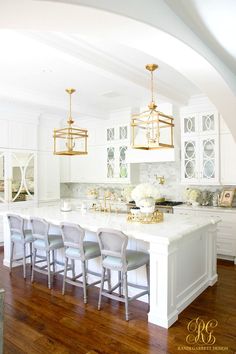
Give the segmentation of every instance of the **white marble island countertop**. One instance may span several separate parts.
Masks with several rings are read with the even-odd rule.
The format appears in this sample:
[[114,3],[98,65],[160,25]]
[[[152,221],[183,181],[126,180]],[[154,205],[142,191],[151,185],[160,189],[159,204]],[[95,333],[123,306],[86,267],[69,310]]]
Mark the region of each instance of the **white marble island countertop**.
[[[89,232],[95,232],[100,228],[111,228],[123,231],[129,238],[131,249],[136,249],[146,250],[150,256],[150,311],[148,315],[148,321],[157,325],[168,328],[178,319],[178,314],[185,308],[202,292],[209,286],[214,285],[217,280],[216,265],[216,223],[220,220],[219,218],[191,216],[170,214],[164,214],[164,221],[156,224],[144,224],[128,222],[126,214],[107,213],[87,211],[88,212],[78,211],[62,212],[59,205],[22,209],[15,208],[13,212],[28,219],[32,216],[43,218],[53,225],[58,225],[63,221],[79,224]],[[4,265],[9,268],[10,262],[10,237],[8,219],[4,217]],[[137,283],[143,282],[143,269],[131,273],[132,282]],[[56,255],[63,257],[63,250]],[[100,272],[99,261],[95,265]]]
[[26,218],[33,216],[43,218],[54,225],[58,225],[63,221],[81,224],[79,225],[89,231],[96,232],[100,228],[112,228],[120,230],[130,237],[148,242],[156,242],[166,244],[170,243],[181,238],[185,235],[211,224],[219,221],[219,219],[188,216],[182,215],[164,214],[164,221],[156,224],[143,224],[132,222],[128,222],[126,214],[109,213],[89,211],[77,211],[61,212],[59,206],[48,206],[46,207],[42,207],[14,210],[14,213],[18,214]]

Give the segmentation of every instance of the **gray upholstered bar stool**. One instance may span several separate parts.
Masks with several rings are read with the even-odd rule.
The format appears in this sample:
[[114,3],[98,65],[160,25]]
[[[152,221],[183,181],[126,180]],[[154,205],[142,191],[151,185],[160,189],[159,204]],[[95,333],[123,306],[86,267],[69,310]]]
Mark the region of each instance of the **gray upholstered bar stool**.
[[[7,215],[9,226],[11,242],[10,261],[10,274],[12,270],[12,266],[13,262],[18,261],[23,261],[23,275],[25,279],[26,277],[26,259],[30,257],[31,263],[32,266],[32,246],[33,238],[31,230],[25,228],[26,221],[25,219],[18,215],[12,214],[7,214]],[[15,259],[13,258],[14,254],[14,247],[16,243],[22,244],[21,245],[23,249],[23,257]],[[26,249],[28,244],[29,246],[29,253],[30,254],[26,255]]]
[[[99,243],[102,257],[102,277],[98,305],[99,311],[101,307],[101,297],[105,296],[112,299],[120,301],[125,303],[125,315],[127,322],[129,319],[128,302],[147,294],[149,299],[149,254],[143,252],[132,250],[127,250],[128,238],[125,234],[117,230],[109,229],[99,229],[97,233]],[[145,265],[146,266],[147,278],[147,286],[134,284],[127,281],[127,275],[128,271],[134,270]],[[110,290],[106,291],[103,289],[104,285],[104,279],[107,271],[118,271],[118,283],[111,288]],[[132,297],[128,297],[128,286],[144,290]],[[117,295],[111,293],[119,287],[119,294]],[[121,295],[124,290],[124,297]]]
[[[85,234],[85,230],[76,224],[63,222],[65,223],[61,223],[61,227],[62,235],[64,243],[65,251],[65,264],[63,282],[62,294],[66,293],[65,292],[65,282],[73,285],[78,286],[83,288],[84,303],[87,303],[87,287],[100,283],[100,279],[89,284],[87,282],[87,274],[91,274],[97,276],[101,279],[101,273],[94,272],[88,269],[88,261],[95,258],[101,256],[98,242],[88,241],[84,241]],[[80,261],[82,270],[81,274],[75,275],[75,262],[76,260]],[[67,277],[67,271],[72,269],[72,278]],[[71,262],[71,267],[68,267],[68,263],[69,259]],[[76,279],[82,277],[82,282],[80,282]]]
[[[48,288],[51,289],[51,275],[54,274],[63,272],[63,270],[56,271],[55,268],[56,264],[63,265],[65,264],[55,259],[55,251],[64,247],[63,241],[61,235],[54,235],[49,233],[50,224],[45,220],[40,218],[32,217],[30,219],[32,230],[32,234],[34,238],[33,245],[33,255],[32,274],[31,281],[34,282],[34,271],[44,274],[48,275]],[[46,253],[45,256],[37,254],[37,251],[42,251]],[[37,264],[43,262],[47,265],[38,266]],[[50,270],[52,266],[52,271]]]

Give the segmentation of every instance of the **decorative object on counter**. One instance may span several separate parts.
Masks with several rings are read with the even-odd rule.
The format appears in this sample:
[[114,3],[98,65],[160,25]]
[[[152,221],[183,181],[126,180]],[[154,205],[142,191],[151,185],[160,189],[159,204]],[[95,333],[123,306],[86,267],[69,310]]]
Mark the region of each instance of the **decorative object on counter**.
[[131,199],[131,195],[134,188],[133,186],[126,186],[126,188],[125,186],[121,192],[121,194],[122,200],[128,203]]
[[232,205],[235,192],[235,189],[224,189],[221,194],[219,205],[219,206],[224,207],[231,207]]
[[174,125],[173,122],[174,118],[161,112],[157,110],[157,106],[154,100],[153,85],[153,72],[158,68],[158,64],[147,64],[146,68],[151,74],[151,101],[148,106],[148,110],[141,113],[132,115],[131,127],[132,141],[132,148],[136,149],[151,150],[165,148],[173,148],[173,129]]
[[212,204],[215,208],[216,207],[219,205],[220,194],[220,191],[218,190],[214,192],[212,198]]
[[136,215],[140,214],[140,207],[133,207],[131,208],[130,209],[130,213],[134,215]]
[[130,222],[135,222],[145,224],[152,224],[162,222],[164,219],[163,213],[155,211],[154,213],[139,213],[133,214],[135,213],[129,213],[127,216],[127,221]]
[[[69,95],[69,116],[67,121],[68,125],[66,128],[54,129],[54,135],[53,133],[54,143],[54,155],[66,155],[70,156],[75,155],[87,155],[87,145],[88,131],[85,129],[72,127],[74,121],[71,114],[71,95],[77,90],[70,88],[65,90]],[[63,145],[61,143],[63,139]]]
[[138,206],[143,205],[147,206],[151,206],[154,204],[155,206],[155,202],[160,196],[159,190],[155,185],[147,183],[142,183],[144,184],[140,184],[135,187],[131,194],[132,199],[135,201],[137,207]]
[[212,205],[212,203],[213,193],[207,190],[203,190],[205,191],[202,191],[202,200],[201,205],[205,206]]
[[69,201],[65,199],[62,199],[61,201],[60,210],[64,212],[68,212],[72,210],[71,205]]
[[185,195],[186,201],[188,205],[197,206],[201,205],[202,201],[202,192],[198,189],[187,188],[185,192]]
[[98,190],[94,188],[88,188],[87,191],[87,197],[90,199],[97,199],[98,197]]
[[159,176],[155,175],[157,182],[162,185],[165,183],[165,177],[163,176]]
[[139,205],[141,213],[150,214],[154,212],[155,210],[155,200],[152,198],[146,198],[139,201]]

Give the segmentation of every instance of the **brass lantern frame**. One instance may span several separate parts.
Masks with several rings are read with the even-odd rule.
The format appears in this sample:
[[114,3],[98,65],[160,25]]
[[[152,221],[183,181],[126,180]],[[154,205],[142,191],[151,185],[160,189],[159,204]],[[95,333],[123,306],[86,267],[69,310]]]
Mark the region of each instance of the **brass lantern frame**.
[[[166,148],[174,148],[174,118],[157,110],[157,106],[154,101],[153,86],[153,72],[158,68],[158,64],[147,64],[146,68],[151,74],[151,101],[148,107],[149,109],[141,113],[137,114],[133,114],[131,120],[131,132],[132,140],[131,138],[132,148],[136,149],[149,150],[156,150]],[[146,138],[146,144],[137,144],[135,141],[136,137],[136,133],[139,129],[143,129],[143,134]],[[168,143],[164,142],[161,142],[161,135],[162,129],[170,129],[169,139]]]
[[[88,133],[87,129],[72,127],[72,125],[74,121],[71,115],[71,96],[76,90],[72,88],[68,89],[66,89],[66,91],[69,95],[70,98],[69,117],[67,121],[68,125],[66,128],[54,129],[53,137],[54,139],[54,152],[53,150],[54,155],[62,155],[67,156],[80,155],[84,155],[88,154],[87,147],[87,143]],[[78,150],[76,150],[76,142],[79,138],[84,140],[84,149]],[[57,149],[57,142],[62,140],[59,139],[64,139],[66,148],[65,150]]]

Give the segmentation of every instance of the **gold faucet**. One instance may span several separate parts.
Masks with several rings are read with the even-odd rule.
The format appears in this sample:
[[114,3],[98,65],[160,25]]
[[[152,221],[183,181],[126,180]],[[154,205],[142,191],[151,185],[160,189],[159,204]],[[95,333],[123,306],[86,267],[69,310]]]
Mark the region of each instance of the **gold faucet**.
[[156,179],[158,182],[158,183],[163,185],[165,182],[165,177],[163,176],[159,176],[155,175]]

